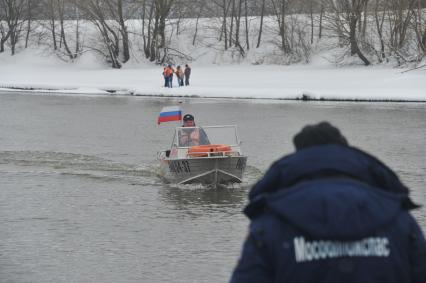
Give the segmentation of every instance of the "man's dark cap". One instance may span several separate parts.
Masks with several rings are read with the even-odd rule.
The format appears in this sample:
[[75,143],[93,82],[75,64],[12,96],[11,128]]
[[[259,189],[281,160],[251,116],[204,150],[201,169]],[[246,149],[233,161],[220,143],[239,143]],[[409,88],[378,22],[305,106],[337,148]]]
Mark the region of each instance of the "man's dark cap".
[[186,114],[185,116],[184,114],[183,121],[194,121],[194,116],[190,114]]
[[335,127],[328,122],[322,122],[312,125],[308,125],[304,127],[301,131],[294,136],[293,141],[297,151],[305,148],[317,145],[334,144],[338,144],[348,146],[348,143],[345,137],[341,134],[339,129]]

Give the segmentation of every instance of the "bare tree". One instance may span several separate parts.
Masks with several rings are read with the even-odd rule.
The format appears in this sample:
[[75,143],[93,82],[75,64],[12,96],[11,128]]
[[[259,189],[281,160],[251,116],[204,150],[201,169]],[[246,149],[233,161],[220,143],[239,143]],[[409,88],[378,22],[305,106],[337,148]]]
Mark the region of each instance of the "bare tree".
[[414,18],[414,29],[415,31],[418,44],[423,53],[422,56],[423,58],[426,54],[426,20],[423,16],[423,8],[422,4],[420,0],[417,0],[414,11],[413,10]]
[[81,0],[76,2],[79,9],[83,12],[85,17],[91,21],[97,28],[100,34],[104,44],[104,46],[107,51],[105,55],[111,63],[113,68],[121,68],[122,63],[127,62],[130,58],[130,44],[128,31],[124,14],[124,0]]
[[241,46],[240,43],[239,39],[240,37],[240,30],[241,16],[242,4],[242,0],[238,0],[237,10],[235,18],[236,18],[236,23],[235,40],[235,46],[237,47]]
[[103,44],[106,50],[105,54],[103,50],[97,49],[97,50],[106,56],[111,63],[113,68],[121,68],[122,64],[120,63],[119,56],[120,49],[119,38],[118,34],[119,32],[116,26],[114,26],[114,22],[110,21],[109,18],[108,9],[109,7],[105,1],[95,0],[82,0],[77,3],[79,8],[84,14],[85,18],[89,20],[95,25],[101,36]]
[[33,0],[27,0],[27,7],[26,11],[27,23],[27,29],[25,43],[25,48],[27,48],[28,47],[31,30],[31,25],[33,18],[33,12],[32,14],[33,8]]
[[386,0],[375,0],[374,13],[376,28],[380,45],[379,61],[381,62],[386,58],[385,47],[384,33],[383,28],[385,20],[385,16],[387,12],[387,5],[388,1]]
[[176,0],[157,0],[156,3],[156,20],[157,18],[159,23],[158,30],[159,42],[158,49],[167,47],[166,46],[166,38],[165,34],[166,26],[166,20],[167,20],[171,10],[175,1]]
[[[126,23],[127,19],[125,19],[123,7],[123,0],[110,0],[108,1],[104,1],[107,3],[111,17],[114,20],[118,23],[119,28],[119,32],[121,36],[121,41],[123,53],[123,63],[126,63],[130,58],[130,46],[128,29]],[[126,16],[130,16],[132,15],[128,15]]]
[[287,31],[286,16],[288,5],[288,0],[272,0],[272,3],[274,11],[275,16],[277,20],[277,23],[281,42],[280,46],[283,52],[285,53],[289,53],[290,51],[290,47],[287,36]]
[[5,50],[5,44],[9,38],[10,36],[10,31],[6,24],[7,16],[6,18],[7,12],[8,6],[7,6],[5,1],[1,0],[3,1],[0,1],[0,53],[3,53]]
[[232,2],[231,15],[231,20],[229,34],[229,45],[232,46],[233,42],[233,28],[235,13],[235,1],[237,0],[230,0],[231,4]]
[[312,45],[314,42],[314,0],[309,0],[309,7],[311,27],[311,37],[310,41]]
[[57,4],[55,0],[48,0],[47,4],[48,8],[49,16],[50,30],[52,34],[53,46],[54,50],[57,50],[58,48],[56,33],[56,15],[55,11],[57,10],[56,8],[56,4]]
[[[359,57],[366,66],[370,64],[369,57],[376,56],[379,62],[396,58],[400,62],[416,61],[426,55],[426,0],[210,0],[83,0],[0,0],[0,53],[9,47],[14,55],[19,45],[27,47],[31,44],[48,42],[56,54],[69,61],[81,53],[81,43],[88,39],[91,44],[87,47],[104,55],[114,68],[119,68],[133,56],[133,45],[139,37],[143,43],[143,55],[152,62],[160,63],[172,60],[177,53],[182,52],[171,48],[170,43],[174,38],[184,32],[189,23],[193,23],[193,32],[188,40],[195,46],[200,37],[201,28],[217,32],[216,42],[222,46],[221,51],[232,48],[231,53],[238,49],[243,57],[250,47],[250,19],[256,18],[260,20],[252,31],[257,37],[256,47],[272,42],[280,48],[287,62],[293,62],[302,56],[306,58],[310,56],[315,40],[327,36],[338,38],[339,47],[347,48],[351,55]],[[94,25],[96,36],[79,33],[82,23]],[[140,14],[141,29],[133,27],[128,19],[133,19],[136,11]],[[213,26],[201,27],[201,17],[210,17]],[[266,42],[264,36],[272,31],[276,36]],[[265,23],[266,16],[271,16],[274,21]],[[36,11],[37,7],[44,7],[43,11]],[[18,44],[21,38],[26,43]],[[205,42],[214,47],[214,42]]]
[[231,44],[230,42],[228,46],[228,35],[227,20],[228,14],[232,0],[212,0],[213,3],[218,6],[222,14],[221,16],[222,18],[222,25],[220,30],[221,30],[219,38],[219,41],[223,40],[222,39],[223,37],[224,41],[224,48],[226,51]]
[[319,28],[318,35],[319,39],[323,38],[322,37],[323,23],[324,8],[325,4],[324,6],[324,2],[323,0],[319,0],[320,2],[320,12],[319,21],[319,25],[318,30]]
[[16,54],[16,46],[19,40],[23,25],[23,15],[26,2],[23,0],[1,0],[0,5],[0,14],[3,14],[3,20],[0,21],[0,31],[1,35],[0,42],[0,53],[5,51],[4,45],[9,39],[12,56]]
[[196,21],[195,27],[194,34],[192,42],[193,47],[194,46],[196,41],[197,35],[198,34],[199,20],[202,14],[204,5],[200,2],[196,2],[195,4],[196,4],[195,8],[197,12]]
[[[150,58],[151,51],[152,29],[152,25],[154,10],[155,9],[154,2],[156,0],[150,0],[148,5],[147,5],[148,0],[144,0],[142,3],[142,31],[143,41],[144,47],[143,47],[145,55],[146,58]],[[148,20],[147,26],[146,24],[146,20]]]
[[[56,0],[55,6],[57,9],[57,14],[59,19],[60,29],[60,47],[62,47],[62,43],[63,44],[65,51],[65,55],[71,60],[76,58],[77,54],[71,51],[71,50],[68,43],[66,30],[65,29],[65,12],[66,2],[63,0]],[[77,33],[77,46],[78,44],[78,31]]]
[[150,4],[149,20],[148,25],[148,41],[147,45],[145,49],[145,54],[147,58],[151,61],[156,61],[160,63],[164,62],[167,57],[166,34],[166,22],[168,18],[172,8],[175,3],[175,0],[152,0]]
[[332,17],[329,18],[332,29],[343,41],[348,43],[350,47],[350,52],[351,56],[356,55],[363,61],[365,65],[370,65],[370,62],[362,52],[358,43],[358,31],[357,27],[361,19],[362,13],[368,3],[368,0],[326,0],[328,5],[328,9],[332,12]]
[[388,16],[388,20],[391,33],[390,37],[390,41],[391,47],[395,50],[402,48],[405,42],[405,41],[412,17],[414,16],[413,12],[416,2],[415,0],[388,0],[390,6]]
[[262,0],[261,12],[260,17],[260,25],[258,35],[257,45],[256,48],[258,48],[260,47],[261,39],[263,28],[264,17],[265,9],[265,1],[267,0]]
[[248,12],[247,1],[249,0],[244,0],[245,16],[245,31],[246,43],[246,47],[248,51],[250,48],[249,31],[248,16]]
[[77,55],[81,52],[80,47],[80,13],[79,9],[77,5],[74,6],[75,14],[76,25],[75,32],[75,54]]

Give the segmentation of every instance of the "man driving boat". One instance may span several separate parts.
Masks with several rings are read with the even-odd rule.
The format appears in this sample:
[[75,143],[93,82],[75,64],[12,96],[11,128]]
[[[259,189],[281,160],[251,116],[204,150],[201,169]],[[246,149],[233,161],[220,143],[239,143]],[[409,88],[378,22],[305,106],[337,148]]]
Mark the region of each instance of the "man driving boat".
[[183,118],[183,126],[181,127],[188,127],[188,129],[183,129],[179,131],[179,140],[180,146],[191,146],[206,145],[210,144],[209,140],[206,133],[205,132],[202,128],[198,127],[196,127],[194,119],[194,116],[190,114],[186,114]]

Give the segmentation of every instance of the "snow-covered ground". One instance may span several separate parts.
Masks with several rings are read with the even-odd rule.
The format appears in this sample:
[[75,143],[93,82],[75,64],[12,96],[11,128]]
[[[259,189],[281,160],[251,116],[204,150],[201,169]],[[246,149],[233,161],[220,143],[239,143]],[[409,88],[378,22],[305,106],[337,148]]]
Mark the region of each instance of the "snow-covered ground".
[[120,70],[115,70],[107,66],[96,63],[96,59],[88,55],[82,57],[79,62],[72,64],[62,62],[52,56],[45,57],[35,56],[35,50],[22,51],[18,56],[0,55],[0,90],[15,91],[11,88],[32,89],[43,92],[83,94],[108,94],[107,90],[122,94],[165,96],[182,96],[279,99],[296,99],[306,95],[313,99],[364,100],[421,101],[426,101],[426,70],[422,69],[406,72],[402,69],[379,66],[371,67],[357,66],[337,67],[319,57],[313,60],[311,64],[286,66],[272,65],[254,65],[248,64],[230,65],[194,64],[192,68],[191,85],[187,87],[163,88],[162,67],[144,63],[127,66]]
[[[276,42],[278,40],[275,18],[265,18],[265,29],[261,48],[252,48],[257,39],[257,18],[251,19],[250,40],[252,46],[243,59],[235,48],[223,50],[223,42],[218,41],[218,26],[217,19],[201,19],[196,44],[192,45],[194,30],[194,19],[188,19],[181,22],[181,33],[177,36],[174,25],[168,25],[168,34],[173,34],[168,45],[190,56],[194,61],[192,65],[191,85],[187,87],[164,88],[162,73],[163,67],[144,60],[141,38],[135,35],[141,26],[140,20],[128,21],[129,29],[135,32],[132,41],[132,60],[124,65],[120,70],[113,69],[95,52],[89,48],[84,49],[83,55],[74,62],[63,62],[54,54],[49,33],[44,33],[43,41],[35,35],[31,39],[31,48],[25,49],[21,46],[15,56],[11,56],[8,50],[0,55],[0,90],[14,91],[31,90],[35,91],[68,94],[106,94],[110,93],[157,96],[182,96],[281,99],[298,99],[302,98],[338,100],[361,100],[426,101],[426,67],[404,73],[406,69],[394,68],[395,64],[379,65],[368,67],[363,66],[359,58],[344,56],[344,49],[336,48],[335,37],[325,37],[313,45],[308,64],[288,64],[292,61],[283,55]],[[101,42],[95,28],[89,23],[82,23],[80,27],[82,41],[88,46],[97,46]],[[74,20],[67,22],[69,42],[72,42],[75,26]],[[332,63],[339,57],[345,59],[337,64]],[[37,30],[42,33],[44,25],[39,25]],[[302,14],[300,22],[306,21]],[[188,62],[175,62],[182,65]],[[177,81],[175,77],[174,82],[176,87]]]

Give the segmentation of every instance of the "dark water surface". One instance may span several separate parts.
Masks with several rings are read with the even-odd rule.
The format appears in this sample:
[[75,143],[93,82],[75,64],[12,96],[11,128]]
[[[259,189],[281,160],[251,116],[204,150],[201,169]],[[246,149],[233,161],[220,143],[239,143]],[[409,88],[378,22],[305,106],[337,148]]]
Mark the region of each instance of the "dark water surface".
[[[85,97],[9,94],[0,94],[0,282],[226,282],[237,260],[248,222],[241,213],[251,184],[257,180],[274,160],[293,151],[291,138],[305,124],[327,120],[338,126],[351,143],[374,154],[396,171],[401,178],[411,189],[415,201],[426,205],[426,104],[396,103],[287,102],[190,99],[152,99],[132,97]],[[225,189],[209,189],[199,186],[175,186],[163,184],[157,176],[156,152],[169,146],[175,124],[156,126],[156,119],[161,107],[180,103],[184,111],[194,114],[198,125],[238,124],[244,152],[250,157],[244,184]],[[415,211],[415,215],[426,231],[426,209]]]

